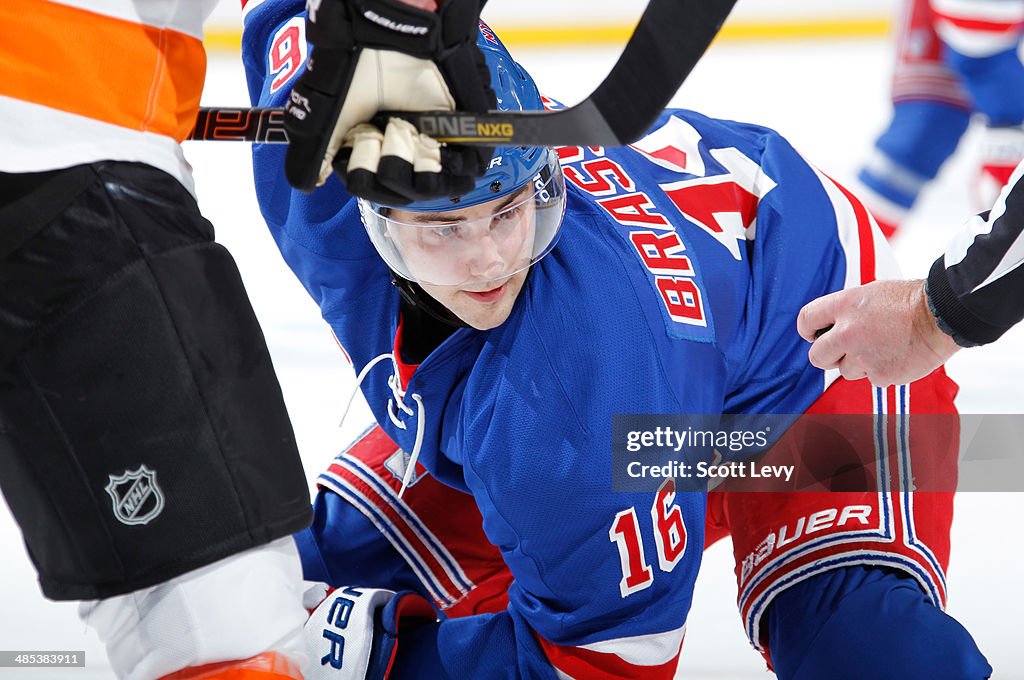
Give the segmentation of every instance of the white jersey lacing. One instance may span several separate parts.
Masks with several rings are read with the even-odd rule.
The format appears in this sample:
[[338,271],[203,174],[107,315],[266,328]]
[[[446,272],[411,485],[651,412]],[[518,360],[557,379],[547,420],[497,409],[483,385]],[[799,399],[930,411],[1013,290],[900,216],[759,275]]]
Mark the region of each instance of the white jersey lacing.
[[415,415],[417,422],[416,435],[408,464],[404,472],[398,498],[402,497],[412,478],[420,452],[424,433],[423,428],[425,409],[420,395],[415,393],[408,395],[416,402],[417,408],[415,412],[405,402],[406,392],[402,387],[398,365],[393,353],[385,353],[376,357],[366,364],[357,375],[356,384],[351,393],[342,414],[339,428],[344,423],[356,394],[371,369],[383,360],[391,359],[393,372],[386,380],[393,396],[388,402],[388,417],[397,428],[407,430],[405,422],[401,420],[395,409],[407,415]]

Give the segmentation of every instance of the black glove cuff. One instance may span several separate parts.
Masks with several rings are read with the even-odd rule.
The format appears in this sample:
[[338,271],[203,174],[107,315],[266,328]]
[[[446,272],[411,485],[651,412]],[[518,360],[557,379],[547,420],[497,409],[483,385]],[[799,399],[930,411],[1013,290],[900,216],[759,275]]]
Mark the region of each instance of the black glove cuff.
[[475,44],[480,21],[479,17],[484,3],[477,0],[444,0],[438,11],[442,29],[441,44],[444,48],[449,48],[464,44],[468,41],[471,46]]
[[347,50],[353,47],[350,15],[351,11],[348,4],[345,0],[322,0],[315,9],[311,9],[307,12],[306,27],[306,38],[309,43],[325,48]]
[[338,95],[346,91],[353,73],[352,66],[359,54],[359,50],[343,50],[319,47],[314,49],[312,54],[308,60],[305,73],[299,82],[303,88],[315,91],[331,97]]
[[490,85],[490,72],[479,49],[474,42],[466,44],[451,50],[438,61],[438,67],[442,74],[456,103],[457,110],[479,113],[484,113],[496,107],[496,96]]

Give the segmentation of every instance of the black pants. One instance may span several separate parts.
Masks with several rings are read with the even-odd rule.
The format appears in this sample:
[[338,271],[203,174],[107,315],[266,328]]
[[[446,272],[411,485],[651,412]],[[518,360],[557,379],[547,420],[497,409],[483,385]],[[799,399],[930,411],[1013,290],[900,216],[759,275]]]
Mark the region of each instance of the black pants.
[[142,164],[109,162],[32,175],[0,175],[0,486],[22,531],[45,594],[52,599],[99,599],[150,586],[240,551],[292,533],[308,525],[311,515],[306,481],[268,351],[234,263],[227,251],[213,242],[213,227],[202,217],[192,196],[171,176]]

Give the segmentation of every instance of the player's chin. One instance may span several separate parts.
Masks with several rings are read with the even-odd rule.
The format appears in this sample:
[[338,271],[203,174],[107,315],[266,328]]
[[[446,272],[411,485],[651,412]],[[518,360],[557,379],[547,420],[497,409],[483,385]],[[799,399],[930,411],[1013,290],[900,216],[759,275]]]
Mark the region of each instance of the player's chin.
[[460,291],[458,309],[453,310],[465,323],[478,330],[489,330],[497,327],[504,323],[510,315],[522,286],[522,278],[514,276],[499,287],[485,291]]
[[490,330],[499,326],[507,320],[512,310],[514,299],[510,295],[510,299],[491,304],[480,303],[469,301],[463,304],[457,314],[465,323],[478,330]]

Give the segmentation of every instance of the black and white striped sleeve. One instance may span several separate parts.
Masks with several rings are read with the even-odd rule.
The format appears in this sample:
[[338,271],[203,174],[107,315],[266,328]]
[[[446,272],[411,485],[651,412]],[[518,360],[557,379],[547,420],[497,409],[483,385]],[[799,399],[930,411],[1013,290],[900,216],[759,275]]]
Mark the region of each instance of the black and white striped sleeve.
[[993,342],[1024,317],[1024,163],[1020,164],[990,211],[972,218],[949,245],[945,254],[932,265],[927,281],[928,301],[941,329],[952,336],[961,346],[974,346]]

